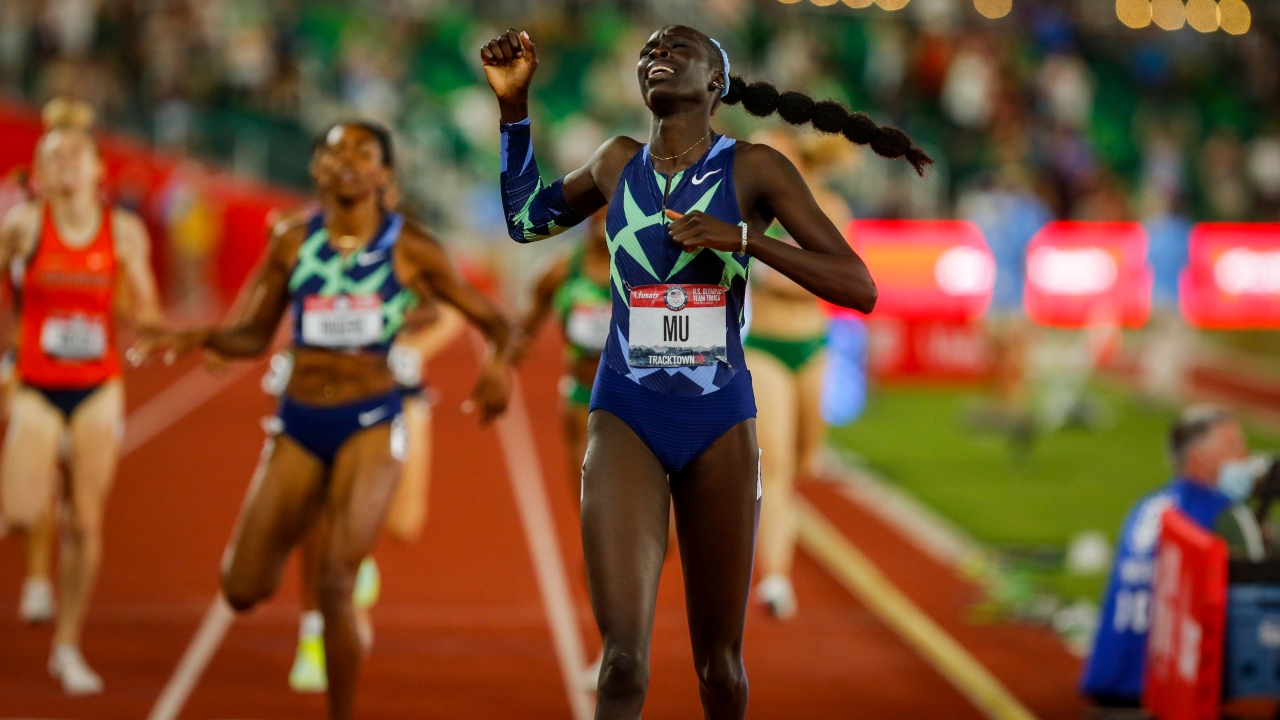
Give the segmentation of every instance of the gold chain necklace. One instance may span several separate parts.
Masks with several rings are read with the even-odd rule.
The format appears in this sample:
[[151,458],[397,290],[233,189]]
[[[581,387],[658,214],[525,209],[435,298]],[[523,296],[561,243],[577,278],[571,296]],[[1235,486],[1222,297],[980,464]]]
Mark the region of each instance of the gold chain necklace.
[[650,152],[650,156],[652,160],[664,161],[669,161],[678,159],[682,157],[686,154],[691,151],[704,141],[711,136],[713,131],[709,129],[707,133],[686,150],[676,155],[665,157],[657,156]]

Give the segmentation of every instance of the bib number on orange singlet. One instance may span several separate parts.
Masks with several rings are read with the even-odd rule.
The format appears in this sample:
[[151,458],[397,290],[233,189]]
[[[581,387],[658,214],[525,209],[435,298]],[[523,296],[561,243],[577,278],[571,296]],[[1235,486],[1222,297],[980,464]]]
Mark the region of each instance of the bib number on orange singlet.
[[303,339],[306,344],[319,347],[350,348],[376,344],[382,341],[384,326],[381,298],[375,295],[341,295],[327,298],[312,296],[304,300],[301,322]]
[[81,315],[48,316],[42,324],[40,335],[40,346],[44,353],[57,359],[76,361],[97,360],[105,357],[107,349],[107,336],[105,320],[101,317]]
[[639,368],[667,368],[705,366],[727,361],[726,289],[718,285],[650,285],[631,288],[629,322],[629,365]]

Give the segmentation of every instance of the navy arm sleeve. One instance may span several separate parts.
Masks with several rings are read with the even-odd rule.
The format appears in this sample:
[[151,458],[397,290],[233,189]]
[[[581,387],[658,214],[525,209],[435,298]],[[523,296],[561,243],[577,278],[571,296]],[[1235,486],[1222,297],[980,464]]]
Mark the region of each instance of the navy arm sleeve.
[[533,152],[529,118],[520,122],[501,125],[501,187],[504,213],[510,238],[521,243],[535,242],[557,234],[580,223],[584,218],[569,207],[563,191],[563,180],[558,180],[548,187],[543,184]]

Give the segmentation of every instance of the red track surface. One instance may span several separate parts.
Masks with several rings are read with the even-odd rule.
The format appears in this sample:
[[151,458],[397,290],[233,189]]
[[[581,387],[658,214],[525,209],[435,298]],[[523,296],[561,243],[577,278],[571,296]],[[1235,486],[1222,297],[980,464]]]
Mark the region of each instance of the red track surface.
[[[567,718],[570,712],[529,555],[496,435],[459,411],[475,369],[468,345],[457,343],[432,364],[432,380],[440,392],[430,515],[424,539],[409,549],[385,541],[376,552],[383,571],[383,597],[374,611],[378,642],[362,673],[359,713],[368,718]],[[104,696],[67,699],[44,671],[51,629],[22,627],[16,620],[16,601],[22,570],[21,549],[12,538],[0,543],[0,717],[67,718],[144,718],[167,681],[216,590],[218,563],[262,444],[258,420],[271,412],[271,402],[258,390],[257,372],[249,374],[125,458],[108,508],[105,561],[84,639],[85,655],[107,682]],[[980,716],[962,696],[803,554],[795,571],[801,611],[796,621],[779,625],[754,608],[748,620],[746,655],[752,690],[752,718],[976,718]],[[974,591],[835,493],[816,485],[808,496],[892,578],[1042,718],[1080,716],[1072,687],[1077,667],[1045,631],[968,625],[963,620]],[[323,717],[323,698],[293,695],[284,684],[295,647],[297,599],[294,571],[276,599],[235,623],[187,704],[183,718]],[[556,413],[556,346],[545,337],[523,375],[535,437],[589,655],[599,649],[581,577],[581,555]],[[652,680],[646,718],[700,717],[685,622],[678,560],[672,555],[661,589],[652,652]],[[132,371],[127,378],[131,408],[136,408],[193,366]]]

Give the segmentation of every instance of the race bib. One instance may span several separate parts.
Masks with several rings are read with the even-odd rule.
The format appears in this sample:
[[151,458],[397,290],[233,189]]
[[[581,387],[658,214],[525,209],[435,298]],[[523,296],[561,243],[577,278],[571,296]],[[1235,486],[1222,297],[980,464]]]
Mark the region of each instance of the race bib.
[[602,352],[606,344],[612,317],[612,307],[608,303],[598,305],[585,305],[573,307],[566,322],[565,331],[568,340],[573,344],[589,351]]
[[45,354],[60,359],[78,361],[102,359],[107,352],[107,336],[105,320],[96,316],[73,315],[69,316],[51,316],[46,318],[41,328],[40,345]]
[[384,329],[384,322],[381,299],[375,295],[352,296],[342,295],[328,298],[313,296],[304,299],[301,323],[303,341],[311,346],[347,348],[365,346],[381,342]]
[[629,365],[639,368],[659,368],[705,366],[727,361],[725,288],[718,285],[652,285],[632,288],[630,292],[629,339]]

